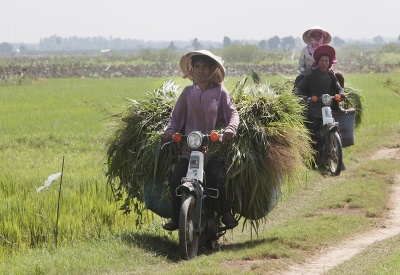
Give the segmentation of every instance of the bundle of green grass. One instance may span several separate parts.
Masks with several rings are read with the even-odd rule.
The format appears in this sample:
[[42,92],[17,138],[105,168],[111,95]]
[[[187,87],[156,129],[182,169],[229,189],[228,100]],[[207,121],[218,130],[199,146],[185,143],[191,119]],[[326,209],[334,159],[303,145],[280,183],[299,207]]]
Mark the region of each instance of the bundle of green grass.
[[341,106],[345,109],[355,108],[355,126],[356,128],[360,126],[361,124],[365,106],[365,100],[363,96],[362,95],[361,91],[355,88],[351,85],[347,85],[344,89],[346,96]]
[[[302,116],[304,107],[291,91],[292,83],[286,80],[274,85],[263,84],[256,73],[253,73],[253,82],[248,81],[248,76],[241,80],[230,90],[241,120],[236,139],[227,145],[218,144],[210,149],[210,153],[218,151],[225,161],[227,168],[226,186],[232,195],[233,212],[237,215],[253,222],[263,219],[277,204],[283,184],[294,184],[298,174],[312,159],[308,133]],[[161,146],[161,136],[172,109],[180,93],[180,86],[171,81],[167,81],[160,88],[147,93],[146,99],[141,101],[130,100],[124,113],[114,116],[116,126],[108,144],[108,163],[107,177],[117,199],[124,201],[121,209],[126,213],[131,211],[140,212],[146,207],[161,216],[167,218],[171,216],[167,178],[179,156],[179,145]]]

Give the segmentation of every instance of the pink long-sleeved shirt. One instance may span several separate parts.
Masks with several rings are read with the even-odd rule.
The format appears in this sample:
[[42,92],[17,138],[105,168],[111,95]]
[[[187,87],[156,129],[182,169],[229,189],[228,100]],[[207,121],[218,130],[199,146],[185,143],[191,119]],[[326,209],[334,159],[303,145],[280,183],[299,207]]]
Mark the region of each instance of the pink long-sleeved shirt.
[[[172,111],[166,130],[171,130],[174,132],[180,132],[186,135],[193,131],[201,131],[204,135],[215,129],[218,123],[223,122],[226,124],[225,132],[231,132],[236,135],[240,120],[237,110],[235,108],[234,103],[227,89],[221,84],[212,83],[207,89],[203,91],[195,84],[185,87],[178,99]],[[181,157],[189,158],[190,154],[187,150],[183,150]]]

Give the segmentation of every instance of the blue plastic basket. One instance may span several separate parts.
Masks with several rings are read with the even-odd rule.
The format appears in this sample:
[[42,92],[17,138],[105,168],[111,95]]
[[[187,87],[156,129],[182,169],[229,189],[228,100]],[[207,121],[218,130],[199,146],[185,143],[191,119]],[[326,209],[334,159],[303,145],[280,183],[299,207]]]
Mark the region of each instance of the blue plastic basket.
[[161,182],[149,182],[144,188],[144,200],[146,208],[150,210],[160,216],[166,218],[172,218],[172,203],[170,202],[169,187]]
[[346,112],[332,112],[333,117],[337,123],[338,121],[341,135],[342,147],[347,147],[353,145],[355,141],[354,137],[355,121],[355,116],[356,112],[354,108],[351,108],[346,110]]

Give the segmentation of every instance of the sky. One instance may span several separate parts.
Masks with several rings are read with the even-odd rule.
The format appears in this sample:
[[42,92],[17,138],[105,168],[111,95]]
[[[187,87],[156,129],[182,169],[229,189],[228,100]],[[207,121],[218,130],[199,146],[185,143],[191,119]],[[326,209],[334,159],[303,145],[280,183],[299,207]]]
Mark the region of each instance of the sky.
[[274,1],[264,0],[201,0],[197,1],[171,0],[7,0],[0,0],[0,42],[17,43],[39,43],[40,39],[55,35],[65,38],[74,36],[81,37],[94,37],[101,36],[107,38],[136,39],[148,41],[187,41],[196,38],[200,41],[222,41],[225,36],[233,40],[266,40],[276,35],[281,38],[288,36],[301,37],[304,32],[314,26],[321,26],[331,34],[345,40],[370,40],[378,35],[396,41],[400,34],[400,0],[365,1],[345,0],[321,1],[311,0],[278,0]]

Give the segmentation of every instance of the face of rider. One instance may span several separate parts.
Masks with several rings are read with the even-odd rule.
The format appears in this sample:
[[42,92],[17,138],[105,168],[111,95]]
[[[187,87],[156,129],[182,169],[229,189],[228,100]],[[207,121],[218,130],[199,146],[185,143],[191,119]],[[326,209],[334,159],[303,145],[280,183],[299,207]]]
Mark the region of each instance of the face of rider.
[[315,32],[313,32],[311,36],[311,38],[317,41],[319,41],[322,37],[322,33],[317,31]]
[[198,84],[208,82],[208,78],[210,77],[211,71],[211,66],[209,63],[202,60],[199,60],[193,64],[193,70],[194,76]]
[[330,64],[329,56],[325,55],[321,55],[323,56],[320,56],[318,64],[319,70],[323,72],[327,72]]

